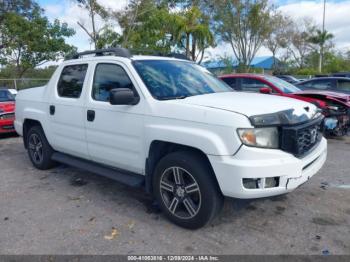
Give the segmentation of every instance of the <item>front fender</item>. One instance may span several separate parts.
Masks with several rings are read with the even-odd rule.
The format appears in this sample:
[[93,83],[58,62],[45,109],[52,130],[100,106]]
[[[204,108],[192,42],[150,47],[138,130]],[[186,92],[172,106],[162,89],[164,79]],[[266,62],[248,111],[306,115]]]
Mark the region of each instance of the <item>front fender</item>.
[[172,124],[166,123],[151,124],[146,126],[146,131],[145,135],[146,139],[146,147],[145,145],[146,152],[149,152],[149,148],[153,140],[157,140],[184,145],[196,148],[209,155],[232,155],[240,148],[241,143],[233,128],[224,126],[217,126],[202,124],[193,125],[193,121],[190,126],[183,123]]

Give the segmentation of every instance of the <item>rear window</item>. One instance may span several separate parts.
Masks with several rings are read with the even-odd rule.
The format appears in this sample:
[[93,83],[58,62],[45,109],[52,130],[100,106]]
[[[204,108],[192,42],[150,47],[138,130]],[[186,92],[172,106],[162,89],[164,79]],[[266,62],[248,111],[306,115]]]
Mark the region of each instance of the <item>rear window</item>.
[[338,80],[338,89],[345,91],[350,91],[350,80]]
[[57,85],[58,95],[62,97],[73,98],[79,98],[81,94],[83,86],[84,81],[86,74],[88,66],[87,64],[81,64],[77,65],[73,65],[65,66],[62,71],[60,78]]

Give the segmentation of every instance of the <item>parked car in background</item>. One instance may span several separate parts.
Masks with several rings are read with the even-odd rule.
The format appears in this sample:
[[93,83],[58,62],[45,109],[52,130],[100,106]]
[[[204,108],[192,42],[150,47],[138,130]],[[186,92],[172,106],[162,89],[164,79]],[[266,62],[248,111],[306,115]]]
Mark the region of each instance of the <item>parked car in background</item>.
[[328,91],[307,90],[303,91],[297,87],[283,80],[273,76],[254,74],[232,74],[219,77],[236,91],[252,92],[270,94],[288,97],[305,101],[315,104],[321,109],[325,117],[325,131],[326,135],[332,135],[341,136],[347,134],[350,127],[350,95]]
[[8,89],[0,89],[0,134],[7,133],[15,132],[14,126],[15,114],[15,98],[12,94]]
[[345,77],[350,78],[350,72],[338,72],[340,73],[335,73],[331,74],[331,76],[336,77]]
[[277,75],[275,76],[283,80],[292,84],[295,84],[300,82],[301,81],[293,76],[289,75]]
[[340,77],[322,77],[318,78],[315,78],[301,82],[296,84],[300,89],[305,90],[319,90],[323,91],[324,90],[350,94],[350,78]]
[[8,90],[12,95],[13,97],[17,97],[16,96],[18,92],[16,89],[8,89]]

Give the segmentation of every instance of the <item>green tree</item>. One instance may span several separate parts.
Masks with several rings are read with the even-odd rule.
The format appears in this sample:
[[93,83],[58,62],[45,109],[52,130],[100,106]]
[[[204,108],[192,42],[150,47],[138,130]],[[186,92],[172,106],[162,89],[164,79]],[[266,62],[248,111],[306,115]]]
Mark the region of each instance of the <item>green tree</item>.
[[271,30],[265,42],[265,46],[270,50],[273,56],[274,62],[273,67],[276,71],[275,57],[276,58],[278,51],[287,47],[289,38],[290,32],[292,29],[293,24],[292,20],[288,17],[285,16],[279,12],[276,12],[272,15],[271,20]]
[[313,44],[317,45],[319,48],[319,55],[318,70],[320,74],[322,71],[322,69],[324,50],[326,43],[332,39],[335,36],[327,31],[322,31],[318,29],[317,29],[314,34],[309,37],[309,41]]
[[52,23],[48,21],[47,17],[43,16],[43,12],[38,5],[33,5],[26,15],[19,14],[15,12],[9,12],[5,14],[3,22],[1,26],[2,42],[3,47],[0,51],[0,63],[7,65],[14,65],[16,69],[16,76],[20,77],[29,69],[40,65],[48,61],[55,60],[74,50],[73,47],[65,43],[65,37],[68,37],[74,34],[74,30],[70,29],[65,23],[60,23],[58,19]]
[[[96,17],[99,16],[103,19],[107,19],[109,14],[108,10],[96,0],[73,0],[79,3],[77,4],[82,8],[86,9],[88,11],[91,22],[92,31],[90,32],[86,26],[82,23],[78,21],[77,22],[78,25],[83,29],[85,33],[89,36],[90,42],[94,44],[94,48],[97,49],[98,47],[98,41],[101,34],[107,35],[104,34],[110,34],[111,33],[111,29],[109,29],[106,33],[106,28],[104,27],[97,29],[96,22]],[[103,39],[102,42],[104,41]]]
[[249,71],[251,62],[260,48],[268,37],[271,30],[270,24],[272,7],[269,5],[267,0],[217,0],[215,3],[215,19],[216,31],[222,40],[230,44],[242,70]]
[[205,48],[214,45],[214,37],[209,28],[209,19],[196,7],[192,7],[182,11],[174,10],[169,1],[139,0],[133,0],[125,9],[113,15],[117,20],[123,31],[121,38],[121,45],[130,49],[153,52],[168,53],[172,50],[183,51],[190,59],[200,62],[203,58]]
[[195,61],[201,62],[203,58],[205,49],[209,47],[214,45],[214,37],[209,27],[209,19],[205,16],[202,13],[198,7],[194,6],[178,15],[178,27],[175,33],[178,41],[178,46],[184,49],[187,57]]
[[295,67],[302,69],[307,66],[307,58],[310,53],[313,49],[311,44],[309,40],[311,36],[315,30],[315,26],[312,20],[308,18],[305,18],[297,22],[293,22],[291,28],[288,32],[288,39],[286,47],[287,56],[290,57],[289,62]]

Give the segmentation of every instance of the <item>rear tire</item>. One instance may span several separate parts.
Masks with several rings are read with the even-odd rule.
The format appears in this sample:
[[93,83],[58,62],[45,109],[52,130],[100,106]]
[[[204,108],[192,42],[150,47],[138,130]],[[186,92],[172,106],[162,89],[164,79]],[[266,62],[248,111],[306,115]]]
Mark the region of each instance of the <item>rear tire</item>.
[[55,162],[51,158],[54,151],[48,142],[44,133],[43,129],[39,126],[32,126],[29,130],[26,136],[27,140],[26,142],[28,154],[30,159],[32,163],[37,169],[44,170],[49,169],[55,165]]
[[190,229],[197,229],[204,226],[212,220],[221,209],[223,204],[223,197],[220,191],[211,168],[207,160],[198,154],[192,152],[182,151],[168,154],[160,160],[156,167],[153,182],[154,195],[166,217],[174,223],[182,227]]

